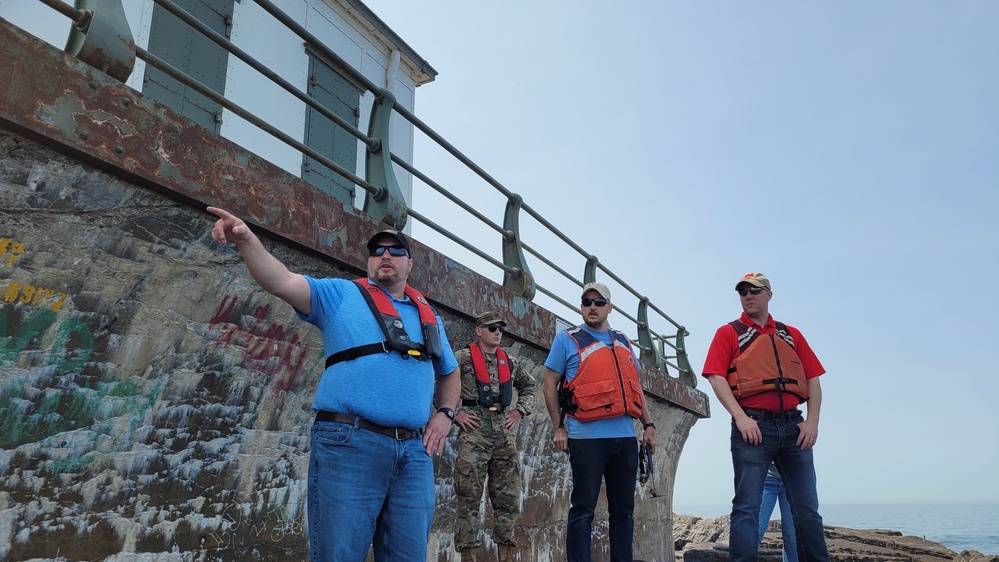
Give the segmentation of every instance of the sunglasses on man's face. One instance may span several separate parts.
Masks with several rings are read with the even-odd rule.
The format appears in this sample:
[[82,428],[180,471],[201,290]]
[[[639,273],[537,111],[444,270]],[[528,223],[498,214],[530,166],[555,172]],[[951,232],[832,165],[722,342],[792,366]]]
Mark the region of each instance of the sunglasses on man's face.
[[737,290],[739,295],[744,298],[748,294],[757,295],[762,292],[763,289],[760,287],[745,287]]
[[606,298],[589,298],[583,297],[581,301],[583,307],[588,307],[592,305],[596,305],[597,307],[601,307],[605,306],[608,302]]
[[505,332],[505,328],[503,326],[497,325],[491,325],[487,326],[482,326],[487,329],[488,329],[489,332],[495,333],[497,330],[502,333]]
[[369,251],[369,255],[372,257],[377,257],[382,256],[385,252],[387,250],[391,257],[402,257],[407,255],[407,252],[405,248],[401,246],[376,246]]

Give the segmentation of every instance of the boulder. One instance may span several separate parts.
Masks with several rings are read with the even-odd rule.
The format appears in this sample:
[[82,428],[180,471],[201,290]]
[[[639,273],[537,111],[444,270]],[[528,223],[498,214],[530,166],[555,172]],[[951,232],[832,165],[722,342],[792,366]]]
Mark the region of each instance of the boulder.
[[[825,526],[825,535],[831,561],[882,561],[941,562],[945,561],[964,562],[999,562],[999,556],[983,554],[977,551],[964,551],[957,553],[940,544],[918,537],[904,535],[897,531],[876,529],[862,530],[831,526]],[[728,516],[707,519],[687,515],[673,514],[673,534],[677,562],[727,562],[728,557],[729,520]],[[781,560],[781,547],[780,522],[772,520],[761,544],[759,561],[776,562]]]

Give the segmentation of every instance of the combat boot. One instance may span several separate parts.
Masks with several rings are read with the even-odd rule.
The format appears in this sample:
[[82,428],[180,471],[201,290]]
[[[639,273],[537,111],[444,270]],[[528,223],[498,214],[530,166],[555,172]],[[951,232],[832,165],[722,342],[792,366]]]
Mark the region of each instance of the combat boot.
[[460,562],[477,562],[476,556],[475,554],[477,549],[473,548],[464,548],[459,550],[460,556]]
[[513,554],[514,550],[514,545],[499,543],[498,546],[498,562],[514,562],[514,558]]

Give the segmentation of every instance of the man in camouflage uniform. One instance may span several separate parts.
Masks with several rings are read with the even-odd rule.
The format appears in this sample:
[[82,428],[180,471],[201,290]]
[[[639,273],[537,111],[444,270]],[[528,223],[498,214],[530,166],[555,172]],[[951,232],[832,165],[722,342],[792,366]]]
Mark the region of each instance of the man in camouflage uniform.
[[479,545],[479,507],[485,481],[489,483],[488,494],[493,507],[494,519],[493,536],[498,545],[500,562],[512,561],[514,526],[520,514],[522,483],[515,431],[521,419],[529,415],[535,402],[536,381],[499,347],[506,324],[499,312],[490,311],[477,316],[475,329],[478,341],[455,353],[461,373],[461,407],[453,421],[461,428],[456,445],[455,489],[457,500],[457,519],[455,543],[463,562],[476,561],[475,553]]

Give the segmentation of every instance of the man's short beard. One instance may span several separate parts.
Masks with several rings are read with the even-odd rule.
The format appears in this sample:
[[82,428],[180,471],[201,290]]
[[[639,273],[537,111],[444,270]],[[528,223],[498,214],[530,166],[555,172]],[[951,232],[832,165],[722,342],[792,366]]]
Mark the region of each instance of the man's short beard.
[[393,286],[401,283],[403,280],[402,274],[398,270],[394,270],[391,274],[383,274],[380,269],[375,272],[373,279],[379,286]]

